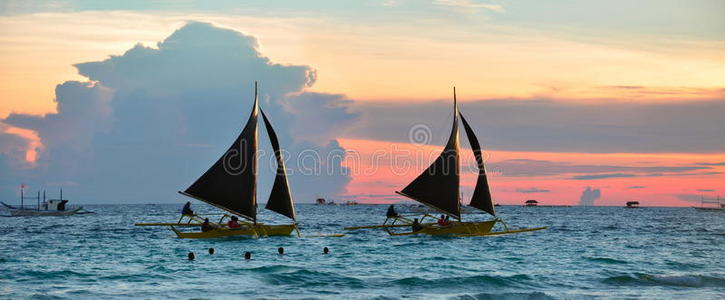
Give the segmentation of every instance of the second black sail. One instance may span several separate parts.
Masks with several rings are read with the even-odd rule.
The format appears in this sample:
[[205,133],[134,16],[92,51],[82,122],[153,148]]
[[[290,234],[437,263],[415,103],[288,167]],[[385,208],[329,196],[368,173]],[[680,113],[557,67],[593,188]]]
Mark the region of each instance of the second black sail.
[[271,210],[288,217],[294,220],[296,217],[286,174],[286,169],[284,163],[284,159],[282,151],[281,151],[278,138],[270,122],[264,112],[264,111],[261,112],[275,156],[277,163],[277,168],[274,182],[271,193],[265,208]]

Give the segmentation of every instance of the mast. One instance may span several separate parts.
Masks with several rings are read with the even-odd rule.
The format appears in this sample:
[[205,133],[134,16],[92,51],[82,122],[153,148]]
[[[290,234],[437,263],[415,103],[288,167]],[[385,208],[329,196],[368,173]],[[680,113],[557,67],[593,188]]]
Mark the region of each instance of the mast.
[[456,95],[454,86],[454,92],[453,121],[451,133],[447,143],[444,149],[440,155],[429,167],[407,186],[403,190],[396,193],[407,197],[443,212],[460,220],[460,204],[459,200],[460,188],[460,180],[459,173],[460,169],[459,158],[459,152],[458,111]]
[[256,162],[258,146],[257,138],[258,100],[257,82],[255,82],[254,103],[248,120],[243,130],[227,151],[198,179],[184,191],[179,193],[207,203],[248,219],[256,223],[256,183],[257,167]]
[[278,138],[269,120],[264,112],[260,110],[277,162],[277,167],[275,179],[272,189],[265,208],[283,215],[295,221],[296,216],[286,173],[286,169],[284,163],[283,153],[281,151]]

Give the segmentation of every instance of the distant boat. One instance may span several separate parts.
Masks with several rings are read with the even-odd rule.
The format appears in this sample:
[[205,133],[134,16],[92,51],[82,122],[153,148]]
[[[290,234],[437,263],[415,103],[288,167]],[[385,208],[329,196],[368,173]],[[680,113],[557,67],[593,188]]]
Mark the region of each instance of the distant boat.
[[[178,193],[204,202],[226,211],[217,222],[210,224],[211,229],[206,231],[180,231],[178,227],[203,227],[204,217],[197,215],[183,215],[177,223],[141,223],[136,226],[169,226],[179,238],[212,238],[234,236],[289,236],[294,230],[299,235],[294,207],[288,183],[284,161],[277,136],[269,120],[264,112],[259,109],[257,89],[256,81],[253,107],[248,120],[242,132],[227,151],[206,172],[184,191]],[[259,113],[261,113],[277,162],[277,170],[271,193],[266,204],[265,208],[291,219],[292,224],[274,225],[269,225],[257,222],[257,201],[256,197],[257,183],[257,157],[258,147],[257,136],[258,131],[257,126]],[[231,228],[223,221],[234,216],[239,216],[247,220],[238,222],[240,227]]]
[[326,200],[323,198],[317,198],[315,204],[316,205],[324,205],[326,204]]
[[524,204],[524,206],[538,206],[538,202],[539,201],[531,199],[533,200],[526,200]]
[[630,201],[626,202],[626,208],[639,208],[640,203],[637,201]]
[[706,198],[703,196],[701,196],[701,204],[699,207],[695,206],[692,207],[699,210],[723,211],[725,211],[725,199],[720,199],[719,195],[715,198]]
[[[545,229],[545,227],[511,230],[504,221],[495,216],[495,211],[485,170],[481,147],[474,132],[458,109],[455,90],[454,88],[453,122],[451,134],[445,147],[439,157],[424,171],[401,191],[395,191],[400,195],[414,200],[455,220],[443,219],[440,223],[436,222],[437,217],[427,213],[413,220],[412,215],[405,216],[398,214],[391,209],[382,225],[351,227],[344,228],[350,230],[378,228],[383,228],[391,235],[403,235],[422,234],[437,235],[470,236],[498,235],[531,231]],[[483,211],[495,217],[492,221],[462,221],[461,216],[460,184],[459,133],[458,127],[459,118],[464,127],[467,136],[478,165],[478,179],[469,205]],[[501,223],[505,230],[495,232],[491,231],[496,223]],[[411,232],[397,232],[392,229],[402,227],[412,228]]]
[[[78,214],[91,213],[87,211],[83,211],[83,207],[73,207],[66,205],[69,201],[69,200],[63,198],[62,188],[60,191],[60,199],[52,199],[46,200],[45,195],[45,191],[43,192],[42,203],[41,201],[40,192],[38,191],[37,197],[26,197],[24,194],[25,185],[21,185],[21,205],[18,207],[0,201],[0,204],[8,210],[12,216],[66,216]],[[25,205],[25,199],[33,199],[37,200],[37,205]]]
[[350,200],[346,201],[345,205],[349,206],[358,205],[358,202],[357,202],[353,200]]

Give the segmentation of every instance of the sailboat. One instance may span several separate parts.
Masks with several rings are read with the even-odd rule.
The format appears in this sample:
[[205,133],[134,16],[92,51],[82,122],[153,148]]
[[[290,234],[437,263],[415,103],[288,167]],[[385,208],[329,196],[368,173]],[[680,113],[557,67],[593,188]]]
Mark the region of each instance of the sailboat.
[[[543,227],[520,229],[509,229],[508,225],[501,219],[497,217],[489,186],[480,144],[474,132],[467,121],[458,109],[456,94],[454,86],[453,126],[448,141],[442,152],[430,166],[401,191],[395,191],[400,195],[421,203],[436,211],[453,218],[453,221],[434,222],[437,218],[427,213],[417,218],[412,218],[419,215],[401,215],[393,212],[389,213],[382,225],[347,227],[346,230],[352,230],[378,228],[383,228],[391,235],[403,235],[422,234],[437,235],[470,236],[498,235],[541,230],[547,227]],[[458,127],[459,119],[463,125],[478,166],[478,177],[470,202],[470,206],[490,214],[495,219],[484,221],[463,221],[461,217],[460,183],[459,131]],[[492,231],[496,223],[502,223],[504,231]],[[397,232],[396,228],[411,228],[411,231]]]
[[[253,107],[246,125],[238,137],[224,154],[200,177],[184,191],[179,191],[180,194],[206,203],[226,211],[216,223],[211,223],[211,230],[203,231],[181,231],[180,227],[202,227],[204,220],[201,215],[182,215],[177,223],[137,223],[136,226],[168,226],[180,238],[210,238],[234,236],[288,236],[295,230],[299,236],[296,220],[296,215],[288,183],[284,161],[277,136],[268,118],[263,111],[259,108],[256,81]],[[271,193],[265,208],[293,220],[291,224],[273,225],[264,224],[257,221],[257,201],[256,197],[257,177],[258,127],[258,115],[261,113],[277,162],[277,170]],[[241,216],[244,220],[240,219],[238,228],[230,228],[223,222],[233,216]]]

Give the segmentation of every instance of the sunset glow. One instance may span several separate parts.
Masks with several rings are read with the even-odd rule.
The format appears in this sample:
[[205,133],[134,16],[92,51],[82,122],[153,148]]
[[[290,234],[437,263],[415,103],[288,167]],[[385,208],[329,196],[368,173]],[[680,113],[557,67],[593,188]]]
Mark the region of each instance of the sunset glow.
[[[183,6],[151,4],[128,8],[107,4],[89,8],[72,1],[61,1],[57,6],[9,1],[0,17],[0,132],[5,135],[0,153],[12,165],[30,165],[1,186],[7,192],[14,190],[14,179],[49,181],[42,173],[61,168],[67,177],[94,176],[101,156],[143,161],[133,155],[167,146],[170,151],[200,151],[183,145],[203,145],[215,152],[226,136],[191,136],[191,123],[205,121],[210,129],[218,116],[243,101],[250,83],[236,81],[260,67],[247,81],[260,80],[264,103],[291,115],[283,142],[330,152],[337,144],[348,153],[345,164],[352,172],[349,178],[341,176],[327,195],[383,204],[402,200],[393,193],[416,175],[440,149],[439,138],[420,146],[405,140],[408,129],[417,124],[431,125],[437,134],[448,130],[444,118],[451,115],[448,109],[423,114],[424,110],[451,101],[451,87],[458,86],[461,108],[477,130],[484,129],[491,184],[497,203],[518,204],[531,197],[553,205],[575,205],[586,186],[602,190],[598,205],[619,205],[630,199],[654,206],[689,206],[702,195],[722,195],[725,165],[722,123],[717,122],[725,97],[725,48],[718,20],[706,12],[724,8],[709,2],[693,9],[706,17],[683,13],[677,20],[651,18],[645,26],[638,17],[622,18],[629,28],[595,14],[582,18],[558,11],[558,19],[543,13],[533,4],[444,1],[409,6],[400,0],[361,4],[355,9],[376,13],[356,15],[347,7],[318,11],[299,8],[265,10],[258,7],[243,7],[188,10]],[[191,32],[178,38],[187,45],[165,40],[189,24],[203,24],[220,32],[218,46],[196,49],[195,42],[204,39]],[[388,155],[394,151],[427,155],[408,162],[415,171],[396,173]],[[623,16],[635,13],[615,6],[603,7],[590,3],[582,11],[600,11]],[[230,70],[203,69],[208,60],[228,55]],[[472,173],[463,176],[464,196],[472,190]],[[213,101],[201,115],[190,114],[200,110],[193,101]],[[198,166],[189,163],[183,169],[191,174]],[[370,161],[380,151],[388,153]],[[82,179],[52,178],[76,182]],[[690,26],[695,20],[706,25]]]

